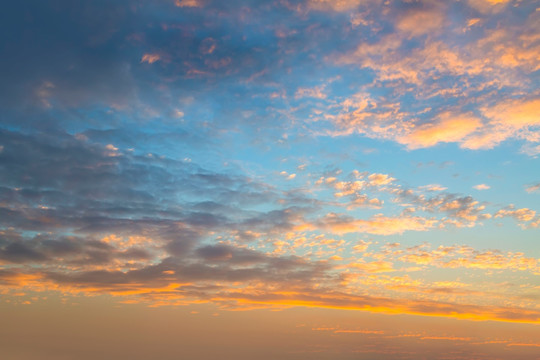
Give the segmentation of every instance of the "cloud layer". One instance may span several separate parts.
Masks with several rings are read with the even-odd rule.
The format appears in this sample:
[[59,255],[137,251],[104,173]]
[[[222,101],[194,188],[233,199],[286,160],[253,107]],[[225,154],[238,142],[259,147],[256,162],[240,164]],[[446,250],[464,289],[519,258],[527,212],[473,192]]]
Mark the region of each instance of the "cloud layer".
[[122,303],[143,303],[150,306],[210,303],[225,309],[320,307],[511,322],[540,323],[537,237],[540,221],[537,200],[540,176],[536,160],[540,150],[540,105],[538,76],[540,59],[539,12],[533,3],[524,1],[400,1],[356,0],[256,1],[170,0],[138,2],[31,1],[7,4],[2,20],[0,115],[0,293],[15,303],[33,302],[36,294],[107,295]]

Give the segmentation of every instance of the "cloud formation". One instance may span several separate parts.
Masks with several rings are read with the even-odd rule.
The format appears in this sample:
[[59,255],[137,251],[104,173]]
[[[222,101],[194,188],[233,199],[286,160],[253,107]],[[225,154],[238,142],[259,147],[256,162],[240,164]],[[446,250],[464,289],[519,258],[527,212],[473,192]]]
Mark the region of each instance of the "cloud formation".
[[[35,301],[19,294],[108,295],[120,303],[143,303],[150,306],[212,303],[223,309],[322,307],[488,320],[538,323],[538,259],[532,256],[540,217],[533,200],[539,187],[535,159],[540,152],[539,47],[539,13],[534,4],[522,1],[473,0],[456,2],[433,1],[321,0],[258,2],[252,1],[175,0],[139,2],[49,2],[33,1],[6,4],[2,28],[3,45],[0,128],[0,293],[18,301]],[[442,336],[422,340],[452,340]]]

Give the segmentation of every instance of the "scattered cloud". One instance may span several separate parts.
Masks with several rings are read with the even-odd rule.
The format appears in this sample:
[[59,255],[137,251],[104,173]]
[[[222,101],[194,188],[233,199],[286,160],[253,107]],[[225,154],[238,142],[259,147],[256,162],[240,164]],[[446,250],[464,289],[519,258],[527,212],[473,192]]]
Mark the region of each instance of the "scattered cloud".
[[540,190],[540,183],[538,183],[536,184],[530,185],[525,188],[527,192],[531,193],[536,192],[539,190]]
[[144,54],[141,59],[141,62],[146,62],[149,64],[151,64],[160,60],[161,58],[162,57],[158,54],[150,54],[146,53],[148,54]]
[[483,184],[479,184],[474,186],[473,187],[473,188],[480,191],[483,190],[487,190],[491,188],[489,185]]
[[327,97],[323,91],[325,87],[319,86],[321,87],[307,88],[300,88],[296,91],[295,96],[296,99],[308,97],[311,98],[324,99]]
[[446,187],[442,186],[438,184],[430,184],[428,185],[420,186],[419,188],[430,192],[443,191],[449,189]]
[[175,0],[175,5],[178,7],[202,7],[202,1],[200,0]]
[[435,8],[428,9],[416,8],[408,11],[399,17],[397,22],[396,27],[399,32],[407,34],[412,37],[435,33],[434,32],[442,31],[445,20],[443,9]]
[[357,9],[361,5],[367,2],[366,0],[308,0],[307,4],[311,8],[317,10],[331,10],[339,12],[343,12]]
[[367,220],[355,219],[348,216],[334,213],[330,213],[316,222],[316,226],[326,229],[339,234],[355,232],[382,235],[400,234],[406,231],[426,231],[432,228],[436,225],[437,221],[433,219],[428,219],[420,217],[411,217],[407,216],[399,217],[387,217],[379,214]]
[[[523,224],[523,226],[538,227],[539,221],[539,216],[536,215],[536,211],[526,208],[516,209],[514,205],[510,205],[498,211],[497,212],[494,217],[499,218],[510,217]],[[524,224],[529,223],[526,225]]]
[[[306,306],[489,320],[538,323],[538,262],[528,241],[540,225],[538,210],[523,202],[523,195],[476,191],[475,196],[454,192],[480,174],[495,174],[491,150],[505,143],[505,179],[533,194],[540,186],[520,171],[540,153],[540,103],[536,78],[540,65],[539,13],[534,5],[523,1],[469,0],[452,4],[442,1],[317,0],[268,2],[264,4],[191,0],[104,4],[76,0],[69,6],[31,0],[30,4],[14,2],[5,10],[10,14],[26,14],[23,21],[4,22],[10,41],[5,43],[0,101],[0,293],[23,304],[35,301],[27,293],[59,292],[65,296],[108,294],[120,303],[142,303],[151,306],[209,303],[222,309],[284,308]],[[467,238],[477,246],[495,235],[500,240],[509,233],[513,240],[502,250],[464,245]],[[420,335],[417,341],[468,341],[468,336]],[[369,330],[342,328],[331,333],[384,335]],[[490,190],[490,185],[476,184],[474,190]],[[38,24],[40,37],[30,37]]]
[[457,115],[450,113],[439,114],[435,122],[426,123],[414,128],[399,141],[407,145],[409,149],[414,149],[433,146],[441,142],[460,142],[477,129],[482,126],[482,122],[477,118],[471,115]]

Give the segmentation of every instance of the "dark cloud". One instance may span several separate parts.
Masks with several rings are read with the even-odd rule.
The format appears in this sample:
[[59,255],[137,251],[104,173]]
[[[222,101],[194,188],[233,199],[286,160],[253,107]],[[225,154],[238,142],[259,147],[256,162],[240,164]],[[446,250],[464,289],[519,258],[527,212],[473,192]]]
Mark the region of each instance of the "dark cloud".
[[[164,286],[172,281],[187,282],[231,282],[256,283],[260,282],[277,284],[300,284],[307,286],[316,281],[323,281],[331,278],[329,272],[330,268],[326,263],[308,262],[300,258],[292,257],[281,257],[270,256],[250,250],[233,248],[222,248],[218,245],[211,247],[204,247],[197,250],[197,255],[207,261],[200,261],[187,257],[183,259],[175,258],[168,258],[156,265],[149,265],[142,268],[125,272],[111,270],[68,272],[62,272],[48,271],[45,277],[61,284],[76,284],[82,287],[97,287],[105,291],[116,291],[107,286],[111,284],[136,284],[141,288],[150,288],[158,286]],[[121,286],[118,291],[124,290]]]
[[47,259],[44,255],[28,247],[24,243],[14,242],[16,243],[11,243],[4,247],[0,252],[0,258],[4,260],[8,260],[14,262],[27,262],[25,261],[34,262],[41,262]]
[[221,244],[216,245],[209,245],[197,249],[196,254],[203,259],[207,261],[214,262],[226,261],[232,264],[241,265],[248,265],[261,262],[265,260],[265,256],[262,254],[246,248],[237,248],[229,245]]
[[[0,196],[9,206],[1,206],[2,218],[1,223],[7,226],[37,230],[41,229],[72,228],[85,232],[114,231],[129,229],[135,232],[147,227],[166,228],[178,220],[196,228],[221,228],[233,222],[228,216],[246,216],[250,213],[237,207],[276,201],[277,195],[267,187],[241,176],[208,172],[192,164],[168,159],[132,155],[107,146],[86,142],[65,133],[30,135],[0,129],[0,142],[4,148],[0,155]],[[193,203],[191,199],[203,200]]]
[[101,241],[90,238],[70,236],[71,237],[60,237],[56,238],[55,235],[38,235],[27,239],[19,234],[6,234],[4,231],[0,236],[0,258],[5,261],[12,263],[24,263],[42,265],[52,265],[61,263],[65,265],[71,264],[92,265],[109,263],[117,253],[121,257],[131,254],[133,258],[141,257],[140,253],[136,253],[128,252],[122,253],[110,245]]

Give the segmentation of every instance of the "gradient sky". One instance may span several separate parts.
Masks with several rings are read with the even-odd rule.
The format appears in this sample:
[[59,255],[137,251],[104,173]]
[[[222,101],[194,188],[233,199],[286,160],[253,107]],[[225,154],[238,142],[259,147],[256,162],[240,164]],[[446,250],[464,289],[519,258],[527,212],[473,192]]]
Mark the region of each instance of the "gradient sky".
[[4,2],[0,20],[0,357],[12,360],[59,359],[354,359],[540,359],[540,0],[278,0],[268,1],[242,0],[30,0]]

